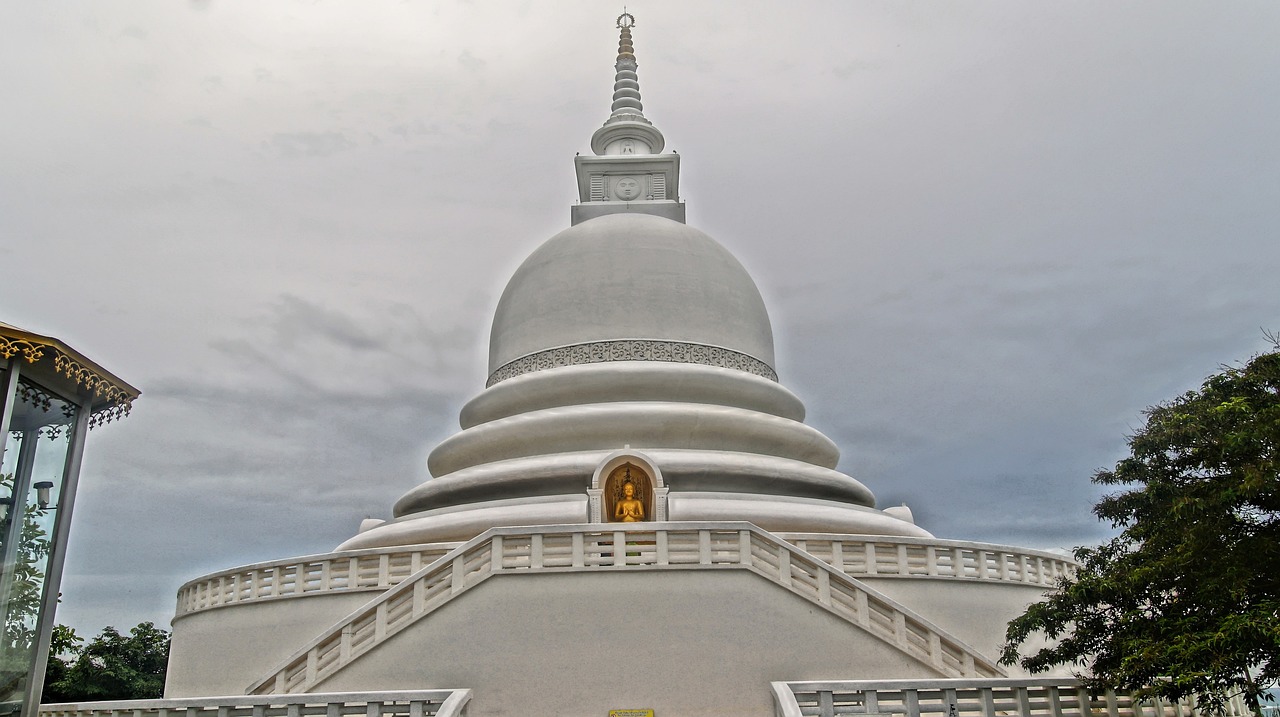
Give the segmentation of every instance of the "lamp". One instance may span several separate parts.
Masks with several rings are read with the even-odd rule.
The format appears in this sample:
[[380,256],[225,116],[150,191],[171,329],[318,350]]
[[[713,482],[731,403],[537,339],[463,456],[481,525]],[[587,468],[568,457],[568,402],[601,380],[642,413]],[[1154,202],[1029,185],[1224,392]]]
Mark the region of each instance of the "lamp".
[[37,505],[40,510],[44,510],[49,508],[50,496],[50,492],[54,485],[52,481],[40,481],[33,484],[37,494]]

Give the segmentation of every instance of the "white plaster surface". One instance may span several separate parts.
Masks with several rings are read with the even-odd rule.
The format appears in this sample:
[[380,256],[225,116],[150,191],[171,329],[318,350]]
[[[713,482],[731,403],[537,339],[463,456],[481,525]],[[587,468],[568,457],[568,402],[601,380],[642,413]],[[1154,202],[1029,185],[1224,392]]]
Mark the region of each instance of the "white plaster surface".
[[[1043,598],[1044,587],[1014,583],[917,578],[878,578],[860,575],[858,579],[889,597],[898,601],[994,660],[998,657],[1008,621],[1021,614],[1028,605]],[[1012,676],[1026,675],[1020,669],[1007,668]]]
[[300,645],[357,608],[380,595],[377,590],[341,593],[324,593],[281,599],[261,600],[188,614],[173,620],[170,653],[165,691],[165,698],[244,694],[247,687],[269,669],[290,656]]
[[834,470],[839,458],[839,450],[832,441],[817,430],[800,422],[742,409],[701,404],[648,401],[603,403],[545,409],[493,421],[465,430],[445,440],[431,452],[427,463],[432,475],[438,477],[484,463],[527,456],[596,449],[617,449],[629,444],[638,448],[699,449],[746,452],[783,457]]
[[932,670],[846,622],[758,576],[738,571],[670,571],[635,574],[566,574],[493,577],[316,686],[323,691],[419,688],[448,684],[474,689],[471,713],[491,717],[521,715],[602,716],[611,708],[647,707],[667,716],[772,715],[769,681],[865,678],[937,677]]
[[670,219],[640,214],[613,214],[586,221],[559,233],[533,252],[512,276],[497,307],[491,333],[489,372],[520,356],[551,348],[597,341],[623,339],[666,339],[707,344],[746,353],[772,366],[774,360],[772,332],[766,308],[756,286],[742,265],[723,247],[701,231]]

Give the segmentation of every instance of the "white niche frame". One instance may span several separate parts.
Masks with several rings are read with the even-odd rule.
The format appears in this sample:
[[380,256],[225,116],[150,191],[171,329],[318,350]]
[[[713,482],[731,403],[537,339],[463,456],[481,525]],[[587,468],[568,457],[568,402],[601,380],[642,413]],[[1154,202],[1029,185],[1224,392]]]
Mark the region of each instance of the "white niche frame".
[[668,518],[668,489],[659,467],[653,459],[641,452],[628,447],[609,454],[598,463],[592,477],[588,492],[589,523],[612,522],[604,520],[603,511],[603,483],[615,469],[629,462],[638,466],[650,476],[653,484],[653,508],[654,516],[650,522],[666,522]]

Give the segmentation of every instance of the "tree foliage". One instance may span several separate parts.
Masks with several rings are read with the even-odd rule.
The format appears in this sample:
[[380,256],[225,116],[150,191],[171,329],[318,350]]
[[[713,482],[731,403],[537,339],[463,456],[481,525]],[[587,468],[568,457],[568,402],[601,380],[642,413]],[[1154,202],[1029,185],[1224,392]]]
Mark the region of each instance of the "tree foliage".
[[[1009,624],[1001,660],[1037,673],[1061,664],[1085,668],[1080,677],[1093,686],[1124,688],[1175,699],[1192,694],[1207,708],[1221,710],[1232,695],[1243,694],[1255,712],[1264,687],[1280,678],[1280,346],[1275,351],[1255,357],[1242,367],[1226,367],[1203,383],[1202,388],[1147,410],[1145,426],[1129,439],[1130,456],[1092,478],[1096,484],[1127,487],[1100,500],[1094,514],[1123,531],[1105,544],[1075,550],[1080,569],[1074,578],[1063,579],[1055,592]],[[1018,648],[1035,632],[1051,637],[1051,645],[1021,657]]]
[[[23,512],[22,527],[19,533],[19,543],[12,568],[12,583],[3,628],[4,651],[9,654],[29,654],[35,641],[36,624],[41,605],[45,575],[44,570],[52,545],[47,533],[38,521],[48,512],[34,504],[27,504]],[[12,474],[0,475],[0,488],[6,488],[9,494],[13,496],[14,478]],[[0,522],[0,529],[7,527]]]
[[151,622],[142,622],[123,636],[114,627],[107,627],[96,637],[82,647],[77,646],[82,640],[69,627],[56,626],[50,652],[42,701],[49,703],[160,698],[163,692],[170,642],[169,632],[156,628]]

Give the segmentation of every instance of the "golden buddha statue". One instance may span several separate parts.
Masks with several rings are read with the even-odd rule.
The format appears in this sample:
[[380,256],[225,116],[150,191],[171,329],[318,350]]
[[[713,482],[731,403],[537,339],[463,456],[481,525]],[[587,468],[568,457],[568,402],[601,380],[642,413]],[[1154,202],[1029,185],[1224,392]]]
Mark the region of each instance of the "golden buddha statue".
[[635,497],[635,485],[629,481],[622,486],[623,498],[616,503],[614,514],[615,521],[626,522],[640,522],[645,520],[645,512],[643,503]]

